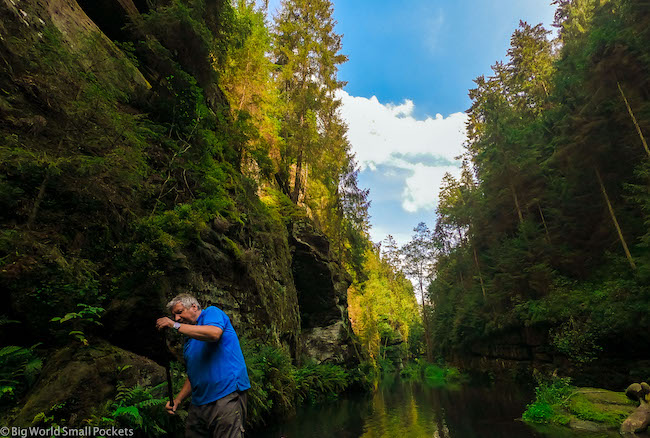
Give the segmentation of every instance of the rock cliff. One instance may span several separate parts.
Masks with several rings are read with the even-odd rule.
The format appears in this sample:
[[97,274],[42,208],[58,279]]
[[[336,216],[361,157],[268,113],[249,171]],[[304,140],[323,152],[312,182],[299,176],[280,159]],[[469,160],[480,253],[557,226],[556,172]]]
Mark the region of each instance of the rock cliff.
[[[2,67],[0,106],[2,150],[0,185],[2,231],[0,287],[9,306],[3,319],[21,325],[21,330],[0,335],[1,344],[31,345],[40,341],[53,357],[45,365],[48,374],[36,384],[18,417],[24,424],[44,406],[78,398],[84,383],[65,380],[71,372],[79,379],[94,378],[99,389],[82,404],[87,408],[109,397],[117,377],[103,368],[130,365],[136,374],[151,367],[158,381],[160,371],[148,359],[160,362],[165,354],[155,341],[154,320],[165,312],[164,304],[178,292],[192,293],[205,305],[215,305],[225,310],[242,338],[286,349],[296,361],[313,358],[316,362],[353,363],[346,294],[351,278],[330,254],[328,241],[306,216],[286,218],[261,201],[258,194],[275,183],[249,180],[230,162],[207,170],[200,167],[205,158],[191,153],[192,129],[185,137],[173,131],[179,112],[177,104],[193,97],[207,106],[204,112],[212,123],[212,134],[204,134],[214,156],[233,155],[231,162],[239,161],[235,148],[228,149],[213,137],[228,134],[228,105],[212,69],[213,53],[206,52],[195,29],[176,22],[140,26],[149,2],[125,0],[0,0],[0,51]],[[77,303],[90,301],[105,308],[100,328],[86,330],[101,347],[97,353],[60,349],[54,339],[51,318],[74,311]],[[219,1],[207,5],[206,27],[218,29]],[[216,195],[199,199],[199,176],[212,182]],[[173,116],[170,131],[161,133],[162,119]],[[131,41],[142,42],[135,51],[122,50]],[[180,80],[184,90],[175,90]]]

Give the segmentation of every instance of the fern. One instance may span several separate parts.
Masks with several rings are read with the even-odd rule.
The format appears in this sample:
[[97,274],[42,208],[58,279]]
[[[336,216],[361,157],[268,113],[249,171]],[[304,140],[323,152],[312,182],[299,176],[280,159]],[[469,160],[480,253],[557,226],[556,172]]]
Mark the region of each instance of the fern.
[[30,348],[26,348],[18,346],[6,346],[0,349],[0,402],[8,401],[19,395],[30,386],[36,379],[42,366],[42,360],[35,355],[34,350],[39,344],[37,344]]
[[164,426],[168,424],[169,420],[162,407],[166,404],[167,400],[163,395],[164,391],[165,382],[152,387],[145,387],[138,385],[130,387],[120,382],[117,386],[117,393],[109,415],[112,420],[117,422],[126,427],[130,427],[141,432],[146,436],[158,436],[167,433]]
[[141,426],[143,425],[143,419],[137,406],[121,406],[116,409],[112,414],[112,418],[118,418],[122,416],[128,416],[134,421],[136,425]]

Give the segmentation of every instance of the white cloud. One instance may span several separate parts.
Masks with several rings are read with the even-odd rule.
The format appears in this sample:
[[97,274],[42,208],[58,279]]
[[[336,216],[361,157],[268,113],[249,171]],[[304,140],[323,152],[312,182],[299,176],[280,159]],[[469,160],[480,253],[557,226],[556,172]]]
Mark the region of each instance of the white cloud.
[[426,166],[420,162],[413,166],[413,174],[406,179],[406,185],[402,193],[403,197],[402,206],[406,211],[412,213],[422,209],[434,209],[438,203],[440,185],[443,177],[446,172],[450,173],[457,177],[460,173],[460,169],[456,166],[446,166],[438,167]]
[[[446,171],[458,175],[458,167],[453,165],[455,158],[462,154],[467,116],[463,113],[454,113],[445,118],[439,114],[420,121],[413,116],[415,105],[409,99],[398,105],[380,103],[375,96],[368,98],[351,96],[344,91],[340,91],[338,97],[342,100],[341,115],[348,125],[348,138],[361,168],[375,171],[380,164],[408,170],[410,174],[405,180],[401,200],[402,208],[408,212],[435,208],[441,179]],[[433,165],[430,161],[440,161],[440,165]]]

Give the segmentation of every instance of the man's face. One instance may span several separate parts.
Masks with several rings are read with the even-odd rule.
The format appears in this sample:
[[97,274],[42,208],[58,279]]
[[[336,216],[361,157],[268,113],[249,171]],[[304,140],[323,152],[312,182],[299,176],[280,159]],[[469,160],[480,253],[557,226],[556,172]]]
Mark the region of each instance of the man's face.
[[185,308],[181,303],[177,303],[172,309],[173,319],[178,322],[188,324],[196,324],[200,311],[195,304],[189,308]]

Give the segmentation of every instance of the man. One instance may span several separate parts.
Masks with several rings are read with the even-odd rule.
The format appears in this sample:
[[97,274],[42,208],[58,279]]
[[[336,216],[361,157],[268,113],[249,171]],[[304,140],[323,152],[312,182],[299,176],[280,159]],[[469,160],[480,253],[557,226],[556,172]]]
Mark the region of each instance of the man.
[[227,315],[221,310],[213,306],[202,310],[198,302],[193,296],[186,294],[179,294],[166,305],[173,315],[174,321],[168,317],[159,318],[155,324],[159,331],[169,326],[188,337],[183,348],[188,377],[174,401],[173,406],[168,402],[166,406],[167,412],[173,415],[181,402],[191,394],[192,398],[186,423],[186,438],[239,438],[243,437],[246,412],[246,390],[251,388],[244,359],[237,335]]

